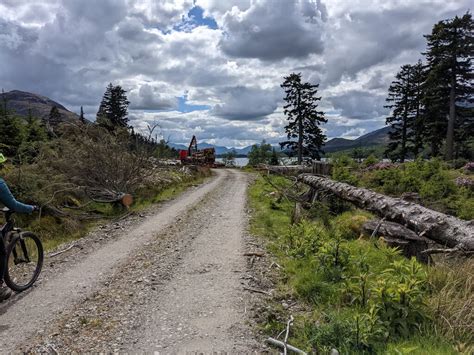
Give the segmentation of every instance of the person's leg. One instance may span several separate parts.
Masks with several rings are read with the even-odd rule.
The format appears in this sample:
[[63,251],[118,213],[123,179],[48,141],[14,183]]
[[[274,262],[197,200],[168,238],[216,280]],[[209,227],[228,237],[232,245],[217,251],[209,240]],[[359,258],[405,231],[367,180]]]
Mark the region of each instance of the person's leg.
[[[5,264],[3,269],[0,266],[0,302],[4,301],[10,297],[12,293],[10,289],[5,285],[4,284],[3,278],[4,274],[4,269],[6,266]],[[0,232],[0,260],[5,260],[6,258],[6,252],[4,244],[3,239]]]

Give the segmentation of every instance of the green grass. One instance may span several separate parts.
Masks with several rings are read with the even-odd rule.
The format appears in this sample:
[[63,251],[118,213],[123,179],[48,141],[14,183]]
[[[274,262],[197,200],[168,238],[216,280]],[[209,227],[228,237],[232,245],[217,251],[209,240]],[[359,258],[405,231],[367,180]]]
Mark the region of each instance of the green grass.
[[[473,311],[465,311],[472,300],[471,281],[461,277],[461,281],[451,285],[453,279],[446,270],[421,265],[415,260],[404,259],[399,252],[361,234],[362,224],[372,216],[364,211],[351,209],[339,214],[333,213],[330,208],[321,204],[306,213],[302,223],[291,227],[291,214],[295,204],[282,196],[279,191],[289,188],[291,182],[281,177],[263,177],[259,176],[249,190],[249,203],[253,212],[250,227],[251,232],[266,239],[268,247],[282,267],[275,297],[268,306],[261,325],[267,334],[274,337],[283,330],[290,312],[281,306],[282,300],[294,300],[299,306],[291,314],[296,318],[288,342],[307,351],[329,352],[332,347],[338,349],[341,353],[434,354],[451,354],[464,348],[470,349],[469,322],[452,332],[446,324],[459,319],[462,309],[469,321]],[[465,266],[455,265],[453,269],[462,275],[472,274],[472,264]],[[442,302],[447,297],[452,301],[449,305]],[[447,322],[437,319],[440,314],[446,318]]]

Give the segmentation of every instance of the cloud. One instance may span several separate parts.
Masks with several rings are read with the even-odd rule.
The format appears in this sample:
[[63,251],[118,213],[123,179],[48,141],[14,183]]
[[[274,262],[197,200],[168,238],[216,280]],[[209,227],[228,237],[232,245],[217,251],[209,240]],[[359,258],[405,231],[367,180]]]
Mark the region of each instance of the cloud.
[[277,108],[278,101],[281,101],[282,97],[282,93],[279,89],[265,90],[249,87],[238,86],[224,89],[220,96],[224,103],[215,105],[211,112],[216,116],[230,120],[246,121],[259,120],[268,115],[274,112]]
[[289,1],[280,1],[276,7],[275,2],[268,0],[260,0],[252,3],[251,7],[244,11],[235,7],[224,15],[223,20],[224,35],[220,43],[223,52],[232,57],[256,58],[273,61],[288,57],[298,58],[306,57],[311,53],[322,53],[324,46],[322,38],[323,24],[327,16],[325,7],[320,1],[314,2],[309,0]]
[[130,103],[131,101],[130,109],[147,110],[168,110],[177,109],[178,103],[178,99],[175,97],[168,97],[164,91],[165,86],[161,85],[160,87],[147,84],[142,84],[138,90],[133,90],[128,94]]
[[385,95],[377,95],[370,92],[357,90],[353,90],[337,96],[329,97],[328,99],[333,105],[336,110],[339,110],[341,115],[348,118],[360,120],[369,120],[379,118],[389,113],[389,109],[384,108],[385,102]]
[[[438,0],[410,1],[355,0],[351,1],[284,0],[102,0],[1,0],[0,8],[0,81],[4,90],[18,89],[48,96],[76,112],[83,106],[89,119],[94,119],[100,101],[108,83],[120,84],[128,93],[132,123],[138,128],[146,128],[147,121],[159,120],[165,135],[171,134],[173,140],[186,143],[194,131],[201,140],[211,140],[219,144],[241,146],[257,142],[264,138],[275,144],[284,136],[285,119],[282,108],[282,93],[279,87],[284,77],[294,71],[302,73],[304,80],[321,84],[317,93],[322,97],[321,106],[329,120],[324,127],[329,137],[353,135],[383,126],[386,111],[383,107],[387,88],[402,64],[415,63],[425,48],[424,34],[429,33],[435,22],[466,12],[470,4],[467,0],[447,1]],[[186,97],[186,110],[176,102],[178,97]]]

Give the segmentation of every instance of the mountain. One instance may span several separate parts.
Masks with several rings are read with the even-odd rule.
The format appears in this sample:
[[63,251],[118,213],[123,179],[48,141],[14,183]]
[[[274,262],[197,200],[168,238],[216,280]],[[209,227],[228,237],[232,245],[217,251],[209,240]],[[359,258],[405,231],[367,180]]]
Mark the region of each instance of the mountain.
[[[383,128],[370,132],[354,140],[342,138],[334,138],[328,141],[324,147],[323,146],[324,151],[329,153],[334,152],[356,148],[376,146],[379,145],[384,145],[388,143],[388,132],[390,131],[390,127],[383,127]],[[231,151],[235,151],[237,155],[243,155],[247,156],[253,146],[249,146],[242,148],[229,148],[222,146],[218,146],[204,142],[197,145],[199,149],[214,147],[216,150],[216,155],[221,155]],[[170,146],[179,150],[187,150],[189,147],[182,144],[169,143]],[[281,150],[279,145],[273,147],[278,151]]]
[[387,144],[389,140],[388,133],[391,127],[388,126],[368,133],[354,140],[347,139],[341,138],[334,138],[328,141],[323,148],[326,153],[335,152],[348,149],[356,148],[369,147],[379,145],[383,145]]
[[15,90],[4,93],[0,93],[0,101],[3,105],[5,98],[7,102],[7,108],[20,116],[27,117],[30,110],[33,116],[44,120],[48,117],[52,107],[55,106],[57,107],[62,119],[65,121],[69,121],[79,119],[78,115],[70,111],[62,105],[46,97],[32,93]]

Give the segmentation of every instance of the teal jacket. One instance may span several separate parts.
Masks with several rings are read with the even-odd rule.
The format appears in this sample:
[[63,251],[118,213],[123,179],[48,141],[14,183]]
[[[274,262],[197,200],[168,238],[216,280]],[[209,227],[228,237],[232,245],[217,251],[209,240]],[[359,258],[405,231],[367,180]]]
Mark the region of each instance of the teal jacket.
[[32,213],[34,209],[33,206],[21,203],[16,200],[9,189],[5,181],[0,177],[0,203],[4,205],[9,209],[15,212],[22,213]]

